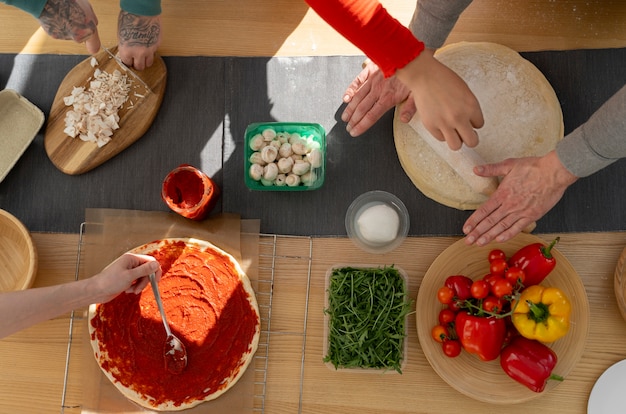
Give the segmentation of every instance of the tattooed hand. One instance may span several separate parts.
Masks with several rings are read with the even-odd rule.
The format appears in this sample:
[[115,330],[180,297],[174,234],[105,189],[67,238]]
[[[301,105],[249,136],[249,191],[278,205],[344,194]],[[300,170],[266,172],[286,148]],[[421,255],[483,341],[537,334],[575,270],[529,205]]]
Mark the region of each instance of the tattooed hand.
[[127,66],[140,70],[151,66],[154,60],[154,56],[161,41],[161,19],[160,15],[154,16],[142,16],[129,13],[122,10],[119,15],[118,22],[118,55]]
[[79,43],[85,43],[89,53],[94,54],[100,49],[100,41],[97,29],[98,20],[90,4],[87,0],[48,0],[38,20],[45,32],[55,39],[73,40]]

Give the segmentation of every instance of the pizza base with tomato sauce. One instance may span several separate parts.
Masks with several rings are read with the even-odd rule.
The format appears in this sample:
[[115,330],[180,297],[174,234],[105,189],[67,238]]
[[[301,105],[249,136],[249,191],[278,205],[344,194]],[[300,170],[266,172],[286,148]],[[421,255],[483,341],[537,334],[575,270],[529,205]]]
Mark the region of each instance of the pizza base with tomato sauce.
[[184,344],[187,354],[187,367],[179,374],[170,373],[165,366],[164,349],[166,334],[152,290],[148,285],[139,295],[123,293],[108,303],[91,305],[89,311],[89,327],[90,339],[96,360],[105,375],[125,397],[144,407],[160,411],[175,411],[187,409],[218,397],[228,390],[241,378],[257,350],[260,333],[260,315],[254,291],[248,278],[238,263],[232,256],[208,242],[194,239],[164,239],[133,249],[133,253],[153,255],[160,263],[163,273],[159,286],[165,312],[172,331]]

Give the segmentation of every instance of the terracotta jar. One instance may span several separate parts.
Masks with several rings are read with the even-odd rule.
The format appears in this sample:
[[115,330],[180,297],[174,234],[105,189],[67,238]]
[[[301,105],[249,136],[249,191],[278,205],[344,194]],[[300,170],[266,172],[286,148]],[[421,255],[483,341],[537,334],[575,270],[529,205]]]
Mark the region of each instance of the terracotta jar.
[[210,177],[200,170],[190,165],[184,164],[171,171],[164,180],[162,188],[162,198],[167,205],[175,212],[187,218],[195,220],[202,220],[210,213],[215,206],[221,192],[219,188]]

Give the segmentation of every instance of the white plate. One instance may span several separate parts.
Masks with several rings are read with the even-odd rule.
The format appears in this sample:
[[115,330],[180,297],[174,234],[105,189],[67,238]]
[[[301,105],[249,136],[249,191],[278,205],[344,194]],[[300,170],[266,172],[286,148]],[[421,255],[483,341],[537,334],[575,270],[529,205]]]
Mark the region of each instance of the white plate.
[[608,368],[599,378],[596,382],[591,392],[588,403],[587,410],[587,414],[624,414],[624,408],[623,406],[626,399],[623,392],[626,388],[626,360],[622,360]]

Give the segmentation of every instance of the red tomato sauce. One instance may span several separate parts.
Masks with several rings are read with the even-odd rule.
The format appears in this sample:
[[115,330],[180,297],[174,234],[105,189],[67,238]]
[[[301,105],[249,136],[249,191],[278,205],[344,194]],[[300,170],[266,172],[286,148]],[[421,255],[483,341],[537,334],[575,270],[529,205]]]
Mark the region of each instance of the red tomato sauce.
[[186,348],[188,360],[186,369],[179,375],[171,374],[165,367],[163,350],[166,336],[155,299],[149,286],[139,295],[123,293],[109,303],[98,305],[97,312],[91,323],[95,330],[94,335],[108,353],[109,361],[100,361],[103,368],[112,374],[117,381],[141,394],[153,398],[155,406],[170,401],[175,405],[202,399],[227,385],[222,382],[243,367],[242,356],[249,351],[259,323],[259,316],[248,300],[248,293],[244,290],[236,270],[229,258],[216,252],[203,252],[196,248],[185,246],[185,242],[177,241],[151,253],[161,264],[163,275],[159,285],[167,318],[173,333],[180,338]]

